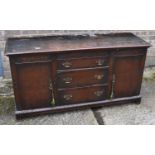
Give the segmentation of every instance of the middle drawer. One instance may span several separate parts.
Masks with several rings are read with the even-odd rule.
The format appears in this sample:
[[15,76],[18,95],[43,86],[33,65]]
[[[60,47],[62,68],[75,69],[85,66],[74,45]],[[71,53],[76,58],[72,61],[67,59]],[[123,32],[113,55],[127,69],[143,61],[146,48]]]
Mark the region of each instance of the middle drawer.
[[60,88],[73,87],[77,87],[89,85],[98,84],[102,84],[107,83],[108,79],[108,67],[104,68],[93,68],[85,70],[86,69],[81,69],[75,70],[64,72],[58,72],[56,80],[57,87]]

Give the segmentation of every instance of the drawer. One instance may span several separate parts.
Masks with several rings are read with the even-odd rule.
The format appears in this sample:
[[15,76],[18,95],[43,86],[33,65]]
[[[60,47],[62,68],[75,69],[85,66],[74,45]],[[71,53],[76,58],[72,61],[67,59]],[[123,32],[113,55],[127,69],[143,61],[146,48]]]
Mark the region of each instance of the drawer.
[[74,89],[74,88],[58,91],[57,98],[58,96],[57,102],[58,100],[58,104],[71,104],[85,102],[98,101],[102,100],[107,99],[107,86],[92,86],[94,87],[89,87]]
[[85,69],[78,70],[74,70],[67,72],[61,72],[57,74],[57,76],[56,83],[58,88],[75,87],[83,86],[87,85],[98,84],[102,84],[107,83],[108,77],[108,67],[106,68],[97,68],[89,69],[85,70]]
[[58,60],[57,63],[57,69],[60,70],[72,69],[81,68],[86,68],[97,67],[108,66],[109,58],[110,57],[92,57],[88,58],[78,58],[72,59]]
[[50,58],[50,56],[46,54],[36,54],[38,55],[34,54],[36,55],[32,54],[31,55],[29,54],[27,55],[22,55],[16,56],[15,60],[14,58],[15,63],[30,63],[35,62],[33,63],[38,62],[51,61]]
[[63,60],[68,59],[81,58],[85,58],[98,57],[102,57],[109,56],[109,54],[111,50],[109,49],[92,49],[90,50],[91,49],[82,51],[81,50],[75,51],[76,50],[72,51],[64,51],[64,52],[57,55],[57,59],[60,60],[65,59]]

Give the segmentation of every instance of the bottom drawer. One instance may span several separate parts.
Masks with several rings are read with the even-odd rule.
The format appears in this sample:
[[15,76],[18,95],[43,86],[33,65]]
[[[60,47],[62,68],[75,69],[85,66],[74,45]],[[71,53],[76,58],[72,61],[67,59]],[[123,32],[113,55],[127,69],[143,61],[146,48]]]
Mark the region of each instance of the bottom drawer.
[[59,90],[57,94],[58,96],[57,95],[57,100],[59,105],[66,104],[72,104],[76,103],[87,102],[103,100],[107,98],[107,86],[90,86],[92,87],[78,88],[74,89],[74,88],[62,90]]

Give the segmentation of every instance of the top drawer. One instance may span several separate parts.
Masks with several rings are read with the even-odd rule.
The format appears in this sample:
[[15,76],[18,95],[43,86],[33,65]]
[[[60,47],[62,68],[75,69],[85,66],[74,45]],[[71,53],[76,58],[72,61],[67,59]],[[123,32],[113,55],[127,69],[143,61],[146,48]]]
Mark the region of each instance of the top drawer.
[[98,57],[85,57],[77,58],[73,58],[62,60],[57,60],[57,69],[60,70],[72,69],[81,68],[88,68],[97,67],[108,66],[109,58],[108,56],[100,56]]
[[19,64],[26,63],[33,63],[44,62],[51,61],[51,59],[49,55],[47,54],[29,54],[25,55],[19,55],[12,58],[14,59],[11,59],[11,62],[18,64],[19,62]]

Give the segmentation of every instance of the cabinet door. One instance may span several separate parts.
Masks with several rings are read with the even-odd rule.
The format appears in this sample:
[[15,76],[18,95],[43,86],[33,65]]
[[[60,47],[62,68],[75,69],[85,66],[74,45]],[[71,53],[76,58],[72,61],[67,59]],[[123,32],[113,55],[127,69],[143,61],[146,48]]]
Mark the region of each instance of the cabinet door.
[[134,96],[139,95],[141,86],[143,72],[145,59],[145,52],[143,52],[136,54],[129,52],[129,53],[121,55],[115,55],[113,60],[113,96],[114,98],[125,97]]
[[51,106],[52,96],[52,90],[50,90],[51,72],[51,62],[45,61],[46,62],[27,63],[19,63],[15,64],[15,73],[12,74],[17,77],[14,79],[15,89],[15,95],[17,107],[18,110],[33,109],[38,108],[42,108]]

